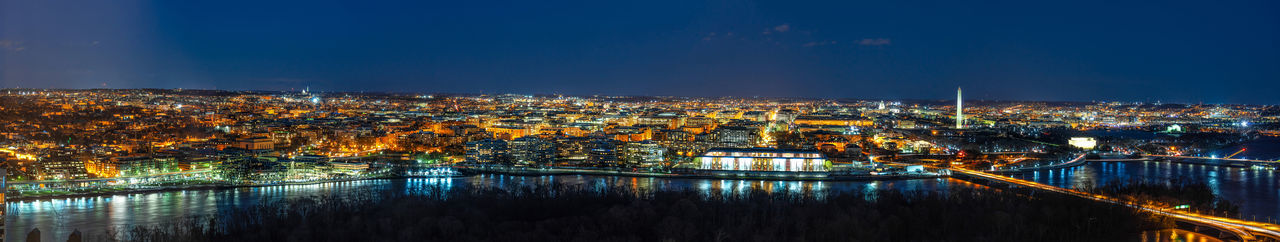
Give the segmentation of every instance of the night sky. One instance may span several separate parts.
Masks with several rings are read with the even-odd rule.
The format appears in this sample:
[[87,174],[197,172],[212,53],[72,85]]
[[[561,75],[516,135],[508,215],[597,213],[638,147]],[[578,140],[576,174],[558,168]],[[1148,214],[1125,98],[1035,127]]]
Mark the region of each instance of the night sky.
[[376,1],[266,1],[0,0],[0,88],[173,88],[278,90],[363,91],[609,95],[749,96],[894,99],[951,99],[957,86],[963,86],[968,98],[1015,100],[1098,100],[1280,104],[1280,1],[731,1],[661,0],[631,1]]

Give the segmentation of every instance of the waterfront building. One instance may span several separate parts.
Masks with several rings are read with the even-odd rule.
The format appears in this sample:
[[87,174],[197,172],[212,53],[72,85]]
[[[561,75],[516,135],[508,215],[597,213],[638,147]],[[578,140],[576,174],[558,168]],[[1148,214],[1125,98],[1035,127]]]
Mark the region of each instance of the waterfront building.
[[585,137],[560,137],[555,140],[556,158],[559,161],[563,161],[572,164],[580,164],[587,160],[588,153],[592,147],[592,139]]
[[108,171],[117,171],[116,176],[142,176],[160,173],[177,171],[177,165],[174,158],[165,156],[137,155],[138,156],[112,157],[110,163],[106,166],[115,166],[102,169]]
[[369,168],[369,164],[365,163],[357,162],[346,162],[335,161],[327,163],[332,167],[334,173],[338,173],[350,175],[354,175],[359,174]]
[[660,165],[664,161],[664,157],[667,149],[652,141],[643,141],[641,142],[631,142],[623,145],[621,151],[621,158],[624,163],[630,166],[648,167]]
[[547,165],[555,162],[556,152],[556,146],[554,142],[533,136],[527,136],[514,139],[508,143],[509,150],[513,161],[520,164],[530,164]]
[[42,179],[56,179],[60,180],[71,179],[82,179],[88,177],[85,167],[85,162],[80,160],[73,156],[57,156],[41,160],[38,164],[42,167],[41,172]]
[[589,151],[588,152],[587,162],[593,164],[603,166],[608,166],[617,165],[618,162],[617,141],[605,139],[596,139],[591,142]]
[[506,141],[494,139],[485,139],[466,143],[466,161],[474,163],[486,163],[504,161],[509,154],[508,145]]
[[827,171],[829,166],[826,157],[817,151],[807,151],[761,148],[740,149],[734,148],[713,148],[694,160],[699,164],[698,169],[705,170],[756,171],[775,171],[804,172]]

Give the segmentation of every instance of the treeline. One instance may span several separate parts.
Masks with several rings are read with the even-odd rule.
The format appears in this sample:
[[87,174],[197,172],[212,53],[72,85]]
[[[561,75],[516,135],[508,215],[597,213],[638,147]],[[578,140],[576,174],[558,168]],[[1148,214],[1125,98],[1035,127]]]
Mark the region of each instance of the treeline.
[[1230,201],[1218,197],[1210,186],[1202,181],[1180,178],[1175,178],[1167,181],[1154,181],[1138,179],[1126,181],[1110,181],[1102,185],[1084,189],[1089,192],[1116,197],[1131,201],[1156,205],[1166,207],[1172,207],[1180,205],[1189,205],[1190,210],[1206,214],[1214,214],[1220,216],[1237,216],[1240,212],[1240,206]]
[[1048,193],[1030,195],[1025,191],[964,188],[927,192],[900,192],[896,190],[854,191],[820,196],[758,192],[735,196],[686,191],[659,191],[637,194],[617,189],[600,191],[577,187],[558,186],[513,190],[451,190],[410,195],[378,195],[356,200],[342,200],[334,197],[297,199],[232,210],[216,217],[195,219],[156,226],[121,228],[107,231],[106,237],[120,237],[132,241],[1098,241],[1129,240],[1141,232],[1172,227],[1171,221],[1128,208]]

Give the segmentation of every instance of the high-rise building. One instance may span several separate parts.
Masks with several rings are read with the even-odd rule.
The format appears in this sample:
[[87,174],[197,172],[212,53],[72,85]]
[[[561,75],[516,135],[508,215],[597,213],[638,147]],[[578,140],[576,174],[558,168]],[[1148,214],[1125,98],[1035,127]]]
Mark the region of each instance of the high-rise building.
[[511,157],[515,162],[522,164],[526,164],[549,165],[555,161],[556,153],[556,148],[554,142],[542,139],[535,136],[525,136],[513,140],[507,143],[510,151]]
[[509,155],[508,145],[506,141],[493,139],[485,139],[466,143],[466,161],[475,163],[504,162]]
[[630,142],[625,144],[621,147],[620,156],[621,160],[627,165],[631,166],[646,167],[650,167],[659,165],[663,162],[666,151],[666,148],[653,141],[643,141],[641,142]]
[[617,149],[618,145],[615,140],[605,139],[596,139],[591,142],[588,154],[587,162],[599,166],[610,166],[617,165],[618,157],[618,153]]
[[956,114],[955,121],[956,119],[955,129],[963,129],[964,118],[963,114],[962,95],[961,88],[958,87],[957,90],[956,110]]
[[718,141],[714,146],[720,148],[749,148],[754,147],[756,143],[760,138],[757,131],[748,127],[734,126],[724,126],[726,127],[721,127],[714,132]]

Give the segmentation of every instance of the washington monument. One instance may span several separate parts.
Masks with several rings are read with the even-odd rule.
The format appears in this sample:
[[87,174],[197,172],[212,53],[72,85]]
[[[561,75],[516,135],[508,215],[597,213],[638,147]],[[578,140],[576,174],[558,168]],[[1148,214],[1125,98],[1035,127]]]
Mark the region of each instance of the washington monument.
[[957,90],[956,107],[956,114],[955,121],[956,119],[955,129],[963,129],[964,117],[962,110],[963,110],[962,101],[962,90],[958,86]]

